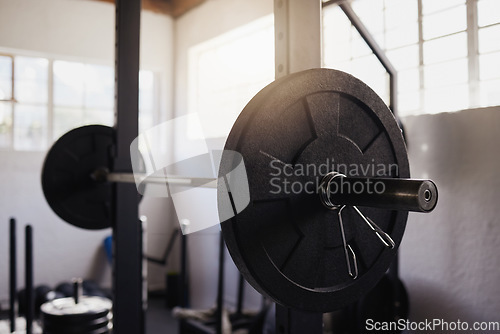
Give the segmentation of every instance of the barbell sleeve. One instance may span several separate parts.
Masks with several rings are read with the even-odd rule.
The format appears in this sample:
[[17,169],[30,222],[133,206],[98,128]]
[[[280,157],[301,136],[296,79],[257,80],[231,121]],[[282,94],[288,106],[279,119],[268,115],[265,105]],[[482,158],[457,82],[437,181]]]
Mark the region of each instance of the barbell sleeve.
[[433,210],[437,204],[438,194],[437,188],[434,182],[430,180],[407,179],[391,178],[373,178],[347,177],[339,173],[331,172],[326,175],[322,180],[319,189],[321,201],[325,206],[331,209],[335,209],[344,205],[353,206],[361,206],[385,209],[396,210],[420,212],[429,212]]

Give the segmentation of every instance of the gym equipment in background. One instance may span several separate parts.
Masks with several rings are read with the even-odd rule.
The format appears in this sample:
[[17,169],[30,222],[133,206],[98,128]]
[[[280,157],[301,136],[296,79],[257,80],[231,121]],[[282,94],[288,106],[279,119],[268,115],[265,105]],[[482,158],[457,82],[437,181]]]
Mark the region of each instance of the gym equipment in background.
[[71,297],[57,299],[44,303],[41,307],[41,316],[43,331],[44,334],[65,334],[69,333],[88,334],[102,334],[109,333],[112,329],[112,315],[111,311],[112,303],[109,299],[97,296],[86,296],[82,295],[82,281],[76,278],[73,282],[73,296]]

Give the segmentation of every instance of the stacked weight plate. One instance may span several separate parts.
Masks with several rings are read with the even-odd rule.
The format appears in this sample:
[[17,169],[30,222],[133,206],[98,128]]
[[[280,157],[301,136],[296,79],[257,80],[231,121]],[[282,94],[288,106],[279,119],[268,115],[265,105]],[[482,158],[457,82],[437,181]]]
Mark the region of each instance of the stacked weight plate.
[[54,300],[46,303],[41,306],[42,325],[44,334],[101,334],[110,333],[112,316],[111,311],[112,304],[110,300],[102,297],[94,297],[82,296],[76,304],[74,298],[63,298]]

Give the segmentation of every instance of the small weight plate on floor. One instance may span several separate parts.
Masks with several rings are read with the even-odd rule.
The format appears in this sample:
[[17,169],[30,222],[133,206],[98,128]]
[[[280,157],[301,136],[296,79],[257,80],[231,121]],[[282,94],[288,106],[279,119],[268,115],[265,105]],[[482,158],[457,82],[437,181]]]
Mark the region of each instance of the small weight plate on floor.
[[111,169],[112,161],[112,153],[115,137],[115,132],[113,128],[101,125],[90,125],[77,128],[70,131],[57,140],[50,149],[45,159],[42,171],[42,189],[48,204],[59,217],[72,225],[86,229],[102,229],[111,227],[111,215],[113,195],[111,182],[98,182],[92,179],[91,174],[99,168]]
[[80,322],[76,323],[64,322],[51,321],[43,320],[43,328],[45,332],[57,332],[67,334],[86,333],[102,329],[107,328],[110,321],[107,317],[98,319],[87,322]]
[[107,330],[111,317],[110,311],[113,303],[108,299],[100,297],[93,297],[81,296],[77,305],[72,297],[58,299],[46,303],[41,306],[41,315],[44,331],[48,333],[93,333],[102,332],[104,328]]
[[110,312],[100,312],[98,313],[85,313],[87,314],[80,313],[59,315],[55,315],[47,313],[43,313],[42,317],[44,322],[44,327],[67,327],[80,327],[83,325],[88,327],[103,324],[104,322],[108,323],[110,319],[108,315]]
[[98,319],[107,316],[112,306],[112,302],[106,298],[94,296],[81,296],[78,303],[75,303],[74,297],[61,298],[45,303],[40,307],[45,317],[52,319],[62,317],[73,323],[80,319],[85,321]]
[[83,330],[85,329],[80,330],[76,330],[72,332],[68,332],[65,328],[59,329],[44,329],[43,334],[104,334],[111,333],[110,328],[106,326],[104,326],[104,327],[93,330]]
[[[260,292],[284,306],[314,312],[329,312],[350,304],[369,291],[383,276],[395,255],[405,229],[407,213],[373,208],[359,208],[361,212],[391,236],[396,245],[393,249],[385,247],[353,208],[347,207],[342,211],[343,225],[352,268],[357,263],[358,275],[355,279],[349,274],[337,210],[330,210],[321,205],[317,188],[323,176],[333,170],[351,176],[409,178],[409,167],[406,149],[400,129],[393,115],[377,94],[361,81],[346,73],[328,69],[314,69],[293,74],[273,82],[257,94],[246,106],[235,123],[224,146],[231,153],[223,154],[218,177],[229,175],[234,164],[232,150],[243,155],[250,192],[250,204],[232,219],[221,223],[223,235],[233,260],[248,282]],[[222,196],[228,192],[224,183],[219,181],[218,198],[219,210],[228,208]],[[233,199],[238,194],[231,188]]]

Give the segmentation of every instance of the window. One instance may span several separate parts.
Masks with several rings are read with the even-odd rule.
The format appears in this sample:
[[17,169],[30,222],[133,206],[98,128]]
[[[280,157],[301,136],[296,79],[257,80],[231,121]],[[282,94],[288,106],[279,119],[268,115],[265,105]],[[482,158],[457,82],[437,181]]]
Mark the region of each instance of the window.
[[[351,25],[349,20],[337,6],[331,6],[324,9],[323,14],[323,66],[338,69],[350,73],[364,81],[371,87],[387,102],[389,97],[388,84],[388,76],[385,70],[358,33]],[[373,12],[383,11],[383,1],[367,1],[366,6],[362,7],[357,6],[356,10],[365,13],[369,19],[364,21],[365,25],[372,31],[375,39],[381,45],[385,45],[384,23],[383,16],[373,15]],[[397,30],[388,32],[394,36],[389,42],[398,45],[407,43],[404,38],[398,36]],[[402,34],[405,35],[410,36],[410,34]]]
[[47,144],[48,84],[48,60],[43,58],[0,56],[0,148],[14,148],[20,150],[39,150],[45,148]]
[[53,140],[55,140],[68,131],[76,127],[86,124],[102,124],[110,126],[113,124],[114,88],[114,73],[111,67],[63,61],[54,61],[53,65],[54,81],[54,97],[53,136]]
[[479,48],[478,50],[480,105],[500,105],[500,13],[500,5],[499,1],[491,0],[478,0],[477,4],[478,24],[478,42]]
[[13,83],[12,79],[13,73],[13,61],[12,57],[6,56],[0,56],[0,148],[10,147],[12,143],[12,97]]
[[[0,59],[0,149],[43,150],[65,133],[73,128],[89,124],[113,125],[114,117],[114,69],[108,66],[42,58],[7,55],[2,55]],[[150,71],[140,70],[140,91],[139,102],[140,116],[139,124],[141,131],[154,125],[156,107],[155,74]]]
[[142,132],[153,127],[156,123],[156,114],[155,110],[158,109],[156,96],[158,96],[158,94],[155,89],[156,89],[156,81],[154,73],[151,71],[141,70],[139,74],[139,132]]
[[[215,38],[192,47],[189,51],[188,111],[199,115],[206,138],[226,137],[240,112],[255,94],[274,79],[274,35],[273,16],[270,15],[233,30]],[[203,135],[195,131],[195,127],[191,125],[188,129],[188,137],[192,139],[201,139]]]
[[[500,21],[500,2],[495,0],[355,0],[351,3],[354,10],[385,52],[398,71],[399,113],[403,115],[461,110],[473,107],[496,105],[500,104]],[[338,6],[326,6],[323,13],[323,66],[335,68],[349,72],[358,77],[372,87],[384,100],[388,103],[388,76],[359,35]]]

